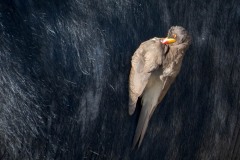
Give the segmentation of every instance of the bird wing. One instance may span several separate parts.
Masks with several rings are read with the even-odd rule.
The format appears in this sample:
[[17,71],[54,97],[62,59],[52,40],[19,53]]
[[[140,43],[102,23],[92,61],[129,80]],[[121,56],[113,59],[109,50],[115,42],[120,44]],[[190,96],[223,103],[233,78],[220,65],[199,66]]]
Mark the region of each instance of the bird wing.
[[[175,81],[176,77],[178,74],[180,70],[182,62],[183,55],[184,51],[180,49],[176,48],[177,56],[172,65],[173,65],[172,69],[170,71],[166,71],[169,73],[164,73],[162,74],[166,77],[163,78],[163,84],[158,100],[157,104],[162,103],[161,102],[167,93],[172,83]],[[151,117],[154,111],[157,106],[157,105],[153,108],[153,109],[150,114],[150,118]]]
[[130,73],[129,80],[129,114],[131,115],[135,112],[136,104],[138,99],[142,94],[148,82],[148,80],[152,73],[151,72],[155,70],[157,68],[162,64],[164,49],[160,43],[160,41],[157,41],[156,38],[155,39],[151,39],[145,42],[143,42],[135,52],[132,58],[131,64],[132,66]]
[[[133,142],[133,144],[132,148],[134,148],[138,143],[138,148],[139,148],[141,144],[147,128],[149,121],[151,118],[155,110],[158,105],[162,100],[166,94],[178,73],[181,63],[179,63],[179,60],[181,60],[181,57],[177,57],[171,64],[167,69],[160,68],[160,70],[155,70],[161,73],[160,74],[156,72],[150,77],[149,82],[146,87],[143,94],[142,99],[142,107],[138,123]],[[178,52],[177,48],[173,51]],[[171,54],[170,51],[166,54]],[[161,69],[163,69],[163,72],[160,72]],[[182,55],[178,54],[176,55],[180,56]],[[170,56],[172,55],[167,55]]]
[[138,148],[139,148],[142,142],[144,135],[145,135],[148,124],[154,110],[158,103],[158,98],[161,92],[164,81],[160,79],[159,78],[159,74],[163,73],[162,72],[162,68],[159,68],[159,69],[152,73],[151,77],[149,78],[149,82],[146,87],[142,96],[142,106],[141,111],[138,122],[134,137],[133,144],[132,148],[136,148],[135,147],[138,143]]

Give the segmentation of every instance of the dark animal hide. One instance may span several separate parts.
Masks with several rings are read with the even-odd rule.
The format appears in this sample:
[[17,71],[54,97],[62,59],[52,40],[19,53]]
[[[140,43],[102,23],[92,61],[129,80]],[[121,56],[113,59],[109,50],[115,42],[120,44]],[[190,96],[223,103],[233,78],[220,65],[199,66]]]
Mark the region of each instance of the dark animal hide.
[[[48,0],[1,0],[0,5],[0,159],[9,160],[34,160],[38,159],[51,160],[77,160],[81,159],[102,160],[115,159],[138,160],[145,159],[178,160],[182,159],[187,160],[201,159],[206,160],[220,159],[227,160],[235,160],[240,158],[240,58],[239,50],[240,42],[240,6],[237,0],[227,1],[221,0],[217,1],[157,0],[146,1],[142,0],[131,1],[127,0],[66,0],[62,1]],[[180,25],[187,29],[192,37],[192,44],[186,53],[180,74],[164,99],[153,115],[140,150],[131,150],[131,145],[137,121],[138,113],[131,118],[128,114],[128,79],[132,54],[141,42],[156,36],[161,37],[166,36],[167,29],[174,25]]]

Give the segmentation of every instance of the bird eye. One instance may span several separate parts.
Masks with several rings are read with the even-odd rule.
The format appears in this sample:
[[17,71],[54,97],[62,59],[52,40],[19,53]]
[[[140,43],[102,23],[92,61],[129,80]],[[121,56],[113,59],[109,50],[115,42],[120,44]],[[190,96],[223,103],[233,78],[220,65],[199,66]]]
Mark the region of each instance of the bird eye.
[[178,36],[176,34],[172,34],[172,37],[175,38]]

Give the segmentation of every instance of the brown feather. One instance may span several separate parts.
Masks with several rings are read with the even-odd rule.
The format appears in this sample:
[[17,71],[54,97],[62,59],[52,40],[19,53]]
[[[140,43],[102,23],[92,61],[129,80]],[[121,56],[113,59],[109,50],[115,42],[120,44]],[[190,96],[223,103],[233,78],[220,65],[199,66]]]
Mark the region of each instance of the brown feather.
[[161,53],[163,53],[162,50],[160,40],[156,38],[153,38],[141,44],[137,50],[135,52],[132,58],[132,63],[131,61],[132,67],[130,72],[129,81],[129,114],[131,115],[134,113],[136,105],[138,98],[142,95],[143,91],[147,84],[152,71],[160,66],[162,62],[162,57]]
[[186,50],[190,44],[191,39],[184,28],[177,26],[170,28],[168,35],[171,36],[173,33],[177,35],[177,39],[175,43],[168,45],[164,45],[160,43],[161,38],[154,38],[142,43],[139,47],[134,54],[132,58],[132,67],[130,72],[129,83],[129,114],[131,115],[134,113],[138,99],[141,95],[142,99],[142,107],[133,142],[133,149],[138,143],[138,149],[141,144],[151,117],[158,104],[160,103],[166,94],[179,72],[181,67],[183,57]]

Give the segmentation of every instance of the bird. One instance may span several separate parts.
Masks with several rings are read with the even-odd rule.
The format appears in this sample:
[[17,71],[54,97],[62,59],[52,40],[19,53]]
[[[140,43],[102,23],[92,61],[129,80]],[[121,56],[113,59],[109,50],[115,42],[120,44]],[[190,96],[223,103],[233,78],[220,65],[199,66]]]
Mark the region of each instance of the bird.
[[131,68],[129,78],[129,104],[128,109],[129,115],[133,115],[135,111],[137,102],[141,99],[141,109],[136,130],[134,135],[132,148],[134,149],[138,143],[138,149],[141,144],[145,134],[151,117],[154,111],[160,102],[161,102],[180,71],[182,63],[182,61],[186,51],[191,43],[191,37],[185,28],[181,26],[172,26],[168,31],[167,38],[161,38],[155,37],[144,42],[140,44],[139,48],[135,51],[132,57],[131,62]]

